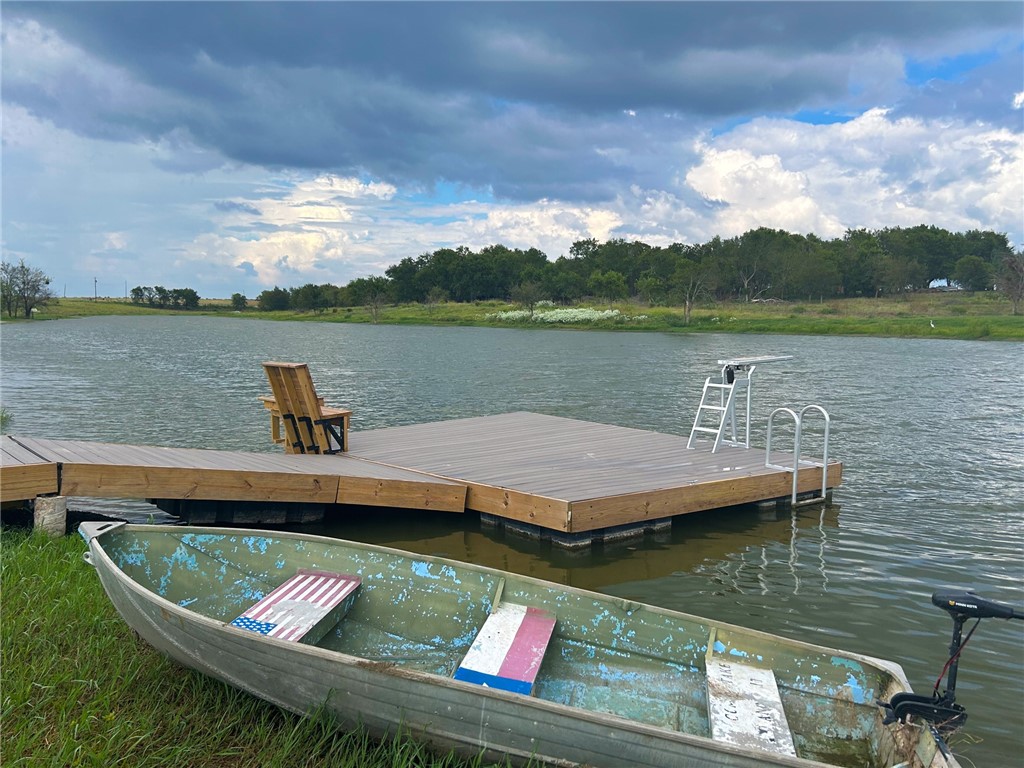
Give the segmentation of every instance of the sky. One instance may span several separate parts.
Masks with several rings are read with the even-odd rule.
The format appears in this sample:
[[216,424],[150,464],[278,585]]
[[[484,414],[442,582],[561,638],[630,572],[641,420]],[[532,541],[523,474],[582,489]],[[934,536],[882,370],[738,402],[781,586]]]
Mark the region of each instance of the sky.
[[449,246],[539,248],[554,261],[582,238],[697,243],[763,226],[832,239],[851,229],[934,225],[953,231],[980,229],[1005,233],[1017,249],[1024,241],[1024,3],[1017,2],[560,2],[113,2],[5,2],[0,7],[2,38],[2,259],[22,260],[50,275],[57,296],[122,296],[136,285],[192,288],[205,298],[254,297],[267,288],[333,283],[384,273],[389,265]]

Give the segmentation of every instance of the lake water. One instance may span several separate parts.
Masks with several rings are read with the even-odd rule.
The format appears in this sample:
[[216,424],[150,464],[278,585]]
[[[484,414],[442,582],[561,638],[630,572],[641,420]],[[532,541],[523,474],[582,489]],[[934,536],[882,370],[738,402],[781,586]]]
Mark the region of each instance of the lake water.
[[[679,517],[668,534],[572,554],[481,527],[476,516],[393,511],[335,519],[316,531],[491,565],[827,645],[899,661],[918,692],[929,693],[945,661],[952,622],[929,602],[932,591],[942,587],[973,587],[984,596],[1024,607],[1024,385],[1021,344],[821,337],[656,334],[377,326],[184,317],[115,317],[0,325],[0,401],[14,416],[8,432],[30,436],[272,452],[265,412],[256,397],[269,391],[259,363],[270,359],[309,362],[318,388],[328,403],[353,408],[353,430],[523,410],[687,435],[705,377],[716,372],[719,357],[792,353],[794,360],[761,366],[755,374],[752,443],[763,447],[766,416],[775,406],[819,403],[833,416],[831,455],[845,463],[845,477],[831,507],[765,514],[749,509]],[[1018,765],[1024,750],[1024,622],[984,621],[964,652],[957,691],[971,718],[954,749],[978,766]],[[124,502],[91,502],[92,507],[146,516],[152,508]]]

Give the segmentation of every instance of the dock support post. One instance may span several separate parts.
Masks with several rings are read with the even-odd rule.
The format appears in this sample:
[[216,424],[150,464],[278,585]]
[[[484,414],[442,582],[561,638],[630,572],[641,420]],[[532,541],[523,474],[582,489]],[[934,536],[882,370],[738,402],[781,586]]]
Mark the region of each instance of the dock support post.
[[52,537],[61,537],[65,535],[66,529],[67,497],[63,496],[36,496],[33,507],[34,513],[33,525],[35,530],[41,531]]

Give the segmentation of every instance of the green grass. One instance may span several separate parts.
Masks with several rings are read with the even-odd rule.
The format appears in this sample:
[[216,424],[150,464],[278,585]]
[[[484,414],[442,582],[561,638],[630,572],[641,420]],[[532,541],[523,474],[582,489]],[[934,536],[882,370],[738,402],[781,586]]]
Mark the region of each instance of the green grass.
[[94,570],[81,559],[86,546],[77,535],[57,539],[5,528],[0,543],[0,582],[3,592],[0,632],[0,764],[7,766],[216,766],[269,766],[313,768],[470,768],[484,763],[431,752],[425,745],[405,738],[377,742],[362,731],[338,731],[325,716],[301,718],[171,662],[134,636],[107,600]]
[[[234,314],[229,300],[200,300],[200,309],[191,311],[159,309],[136,305],[124,299],[61,298],[40,309],[34,316],[32,320],[42,320],[65,319],[93,316],[124,315],[209,315],[213,314],[230,315]],[[17,322],[28,322],[23,318],[16,318]],[[9,320],[5,315],[4,322]]]
[[[527,321],[502,322],[486,316],[515,306],[498,300],[467,303],[443,303],[430,307],[413,303],[382,307],[376,322],[384,324],[538,328],[557,327],[696,333],[705,332],[864,336],[985,340],[1024,340],[1024,316],[1012,316],[1010,302],[999,294],[959,292],[937,293],[924,292],[892,297],[768,303],[726,303],[701,305],[694,309],[688,325],[681,307],[649,307],[633,303],[617,303],[613,306],[626,316],[646,315],[644,320],[606,320],[576,326],[552,325]],[[253,309],[237,314],[225,300],[204,300],[199,312],[175,312],[138,307],[122,301],[95,301],[83,299],[64,299],[37,315],[38,320],[114,314],[196,314],[306,322],[373,323],[373,318],[367,307],[331,308],[321,313],[285,311],[263,312]],[[599,309],[609,308],[602,302],[584,304]]]

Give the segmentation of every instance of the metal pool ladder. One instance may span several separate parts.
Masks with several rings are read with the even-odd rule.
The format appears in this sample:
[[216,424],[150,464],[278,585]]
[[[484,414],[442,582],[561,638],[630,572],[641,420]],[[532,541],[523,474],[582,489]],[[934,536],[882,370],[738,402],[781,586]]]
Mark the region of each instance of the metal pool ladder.
[[[700,435],[713,436],[712,453],[716,453],[723,442],[733,446],[749,448],[750,436],[751,378],[758,364],[792,359],[791,355],[738,358],[719,360],[718,364],[722,367],[720,377],[707,377],[686,448],[693,449]],[[744,440],[739,442],[737,434],[736,396],[738,391],[746,393],[744,420]],[[729,437],[725,437],[727,429]]]
[[[792,484],[791,501],[792,505],[817,503],[826,500],[827,490],[828,456],[830,425],[830,416],[822,406],[812,404],[804,407],[798,412],[786,407],[776,408],[768,417],[765,462],[766,467],[792,472]],[[772,435],[773,422],[776,416],[784,413],[792,417],[795,425],[793,455],[793,467],[771,463]],[[803,422],[808,412],[820,413],[824,420],[824,435],[822,461],[818,462],[801,459],[801,445]],[[821,495],[797,502],[798,488],[798,471],[801,465],[809,467],[821,466],[822,470]]]

